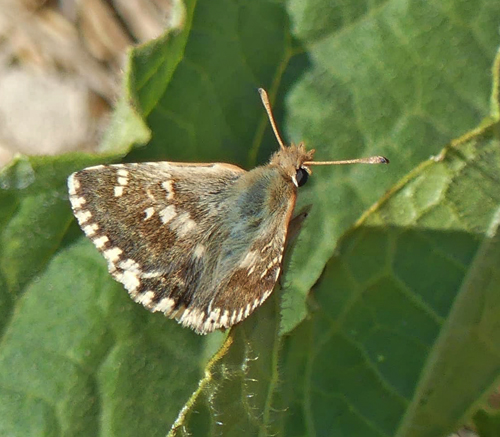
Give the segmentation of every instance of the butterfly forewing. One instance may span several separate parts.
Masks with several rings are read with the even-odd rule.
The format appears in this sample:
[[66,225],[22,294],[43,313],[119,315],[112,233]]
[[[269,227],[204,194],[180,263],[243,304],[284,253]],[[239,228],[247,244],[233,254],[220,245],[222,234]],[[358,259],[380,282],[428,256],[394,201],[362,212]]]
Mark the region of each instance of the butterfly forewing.
[[132,298],[152,311],[160,311],[201,333],[231,326],[249,315],[272,291],[279,274],[288,224],[295,201],[295,189],[285,182],[276,170],[263,167],[247,172],[237,167],[225,164],[196,165],[161,162],[160,163],[126,164],[92,167],[73,174],[69,180],[70,198],[74,213],[82,229],[108,261],[108,268],[113,277],[125,286]]

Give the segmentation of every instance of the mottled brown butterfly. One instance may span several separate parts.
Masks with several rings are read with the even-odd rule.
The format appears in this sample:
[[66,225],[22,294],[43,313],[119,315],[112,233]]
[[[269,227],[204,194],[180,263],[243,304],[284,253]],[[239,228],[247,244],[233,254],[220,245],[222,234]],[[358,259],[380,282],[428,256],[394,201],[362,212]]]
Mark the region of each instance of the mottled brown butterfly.
[[274,122],[266,91],[259,89],[261,97],[280,147],[272,156],[268,164],[246,171],[234,165],[219,163],[204,164],[192,163],[158,162],[93,166],[72,174],[68,180],[69,195],[74,214],[81,228],[107,260],[110,274],[127,289],[131,297],[151,311],[159,311],[202,334],[222,328],[228,328],[248,317],[272,292],[280,275],[289,226],[295,206],[298,188],[305,184],[311,171],[309,166],[357,163],[389,163],[387,159],[381,156],[343,161],[313,162],[314,150],[306,151],[304,144],[285,146]]

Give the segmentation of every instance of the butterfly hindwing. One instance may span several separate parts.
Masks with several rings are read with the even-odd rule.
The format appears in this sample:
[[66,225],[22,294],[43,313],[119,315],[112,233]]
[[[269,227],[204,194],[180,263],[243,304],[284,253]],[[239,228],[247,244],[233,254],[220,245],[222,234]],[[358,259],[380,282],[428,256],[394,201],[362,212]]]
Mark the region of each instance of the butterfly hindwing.
[[92,167],[73,174],[69,180],[70,198],[75,216],[84,231],[107,260],[110,273],[125,286],[132,298],[152,311],[161,311],[202,334],[218,328],[231,326],[249,315],[271,293],[279,274],[288,224],[295,200],[295,191],[288,186],[276,172],[264,167],[247,172],[237,167],[225,164],[196,165],[161,162],[160,163],[126,164]]
[[296,193],[295,188],[290,184],[286,183],[276,168],[261,167],[244,174],[233,188],[230,199],[231,209],[223,218],[227,236],[223,239],[216,273],[213,277],[220,286],[213,286],[209,304],[211,314],[220,314],[222,326],[230,326],[244,319],[269,296],[274,288],[280,273],[288,226],[295,203]]

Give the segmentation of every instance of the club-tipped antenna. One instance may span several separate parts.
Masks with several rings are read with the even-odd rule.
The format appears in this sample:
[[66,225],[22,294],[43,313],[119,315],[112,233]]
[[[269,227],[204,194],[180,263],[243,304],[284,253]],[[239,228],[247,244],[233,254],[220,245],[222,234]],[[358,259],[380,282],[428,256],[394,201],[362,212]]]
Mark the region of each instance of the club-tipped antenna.
[[259,88],[258,90],[260,94],[262,102],[266,110],[270,122],[276,138],[279,144],[281,149],[285,149],[286,147],[283,141],[282,140],[276,125],[272,112],[267,92],[262,88]]
[[[347,160],[331,161],[307,161],[302,164],[307,166],[316,165],[339,165],[360,163],[369,164],[388,164],[390,160],[382,156],[372,156],[372,157]],[[276,138],[279,144],[281,149],[287,149],[278,131],[272,111],[267,92],[263,88],[259,88],[258,90],[260,94],[262,102],[266,110],[270,122]]]
[[302,163],[307,166],[316,165],[335,165],[354,164],[358,163],[371,164],[387,164],[391,161],[385,157],[381,156],[372,156],[372,157],[347,160],[331,161],[309,161]]

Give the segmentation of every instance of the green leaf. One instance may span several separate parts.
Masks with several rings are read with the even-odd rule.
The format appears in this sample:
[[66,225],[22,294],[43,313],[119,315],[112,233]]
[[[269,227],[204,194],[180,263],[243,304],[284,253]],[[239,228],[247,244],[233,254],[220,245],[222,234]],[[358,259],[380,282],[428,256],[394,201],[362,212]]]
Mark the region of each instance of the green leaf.
[[61,245],[69,226],[73,219],[69,209],[69,202],[67,196],[66,179],[68,174],[79,169],[83,166],[111,159],[107,157],[93,157],[82,154],[55,158],[42,157],[32,158],[19,157],[0,172],[0,229],[0,272],[10,297],[14,298],[43,268]]
[[333,253],[337,240],[348,227],[398,179],[402,177],[418,163],[439,152],[446,143],[475,127],[489,114],[490,68],[496,48],[497,21],[485,18],[496,16],[499,5],[494,2],[483,2],[480,7],[473,2],[454,1],[440,2],[341,2],[291,0],[288,7],[294,33],[300,41],[297,57],[303,51],[309,65],[284,93],[288,110],[285,124],[291,140],[304,142],[317,150],[317,159],[337,159],[373,155],[386,155],[392,164],[385,168],[357,166],[317,169],[313,181],[302,193],[303,201],[314,205],[292,261],[302,267],[288,272],[289,289],[285,296],[283,331],[288,333],[305,315],[304,298],[324,267],[325,262]]
[[[258,312],[249,317],[248,322],[231,331],[221,348],[205,369],[205,375],[196,391],[181,412],[168,436],[208,435],[273,435],[278,431],[277,422],[286,412],[286,408],[282,405],[278,389],[279,379],[278,357],[279,353],[279,320],[277,316],[280,306],[279,297],[274,293]],[[280,403],[282,408],[277,407]]]
[[[496,52],[499,2],[386,2],[272,1],[187,0],[181,28],[131,51],[122,98],[101,147],[107,156],[70,155],[56,158],[20,158],[0,173],[0,408],[1,435],[165,435],[175,421],[178,434],[192,431],[194,435],[411,435],[432,408],[438,409],[440,421],[426,423],[430,435],[439,426],[447,431],[470,418],[491,386],[499,362],[495,349],[479,350],[473,336],[468,338],[467,351],[451,341],[462,324],[494,345],[497,332],[491,316],[471,304],[471,321],[461,317],[460,302],[474,301],[469,295],[491,269],[482,254],[497,253],[493,210],[498,210],[498,99],[489,111],[490,68]],[[298,207],[313,204],[283,277],[284,292],[277,290],[267,304],[229,334],[223,345],[232,344],[209,360],[223,339],[217,334],[202,338],[157,314],[151,314],[129,300],[124,289],[107,275],[105,263],[72,221],[65,184],[68,174],[86,166],[125,158],[128,162],[151,160],[225,161],[249,168],[265,162],[277,147],[256,90],[260,86],[269,90],[276,118],[285,138],[317,149],[316,159],[342,159],[374,154],[387,154],[392,165],[318,168],[299,196]],[[490,367],[478,368],[476,377],[443,394],[436,375],[459,355],[466,365],[476,365],[474,353]],[[398,180],[396,187],[344,239],[333,259],[338,240],[349,227]],[[440,160],[420,163],[469,130],[471,135],[447,148]],[[426,407],[426,388],[436,389],[432,407]],[[306,298],[313,284],[312,315],[307,315]],[[493,291],[475,290],[485,300]]]
[[[447,435],[469,420],[479,407],[478,403],[497,387],[500,370],[500,280],[498,268],[500,257],[500,142],[497,137],[498,121],[452,144],[437,158],[424,163],[407,177],[342,240],[338,254],[329,261],[311,297],[315,315],[287,339],[283,379],[295,406],[285,422],[285,435],[342,435],[426,437]],[[301,432],[293,433],[299,424],[303,427]]]

